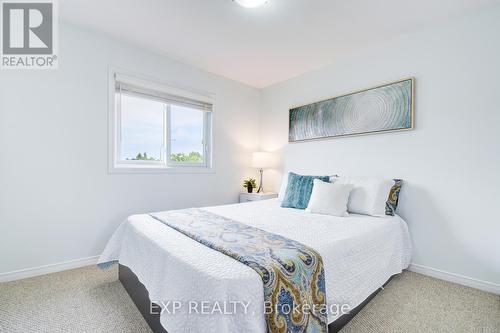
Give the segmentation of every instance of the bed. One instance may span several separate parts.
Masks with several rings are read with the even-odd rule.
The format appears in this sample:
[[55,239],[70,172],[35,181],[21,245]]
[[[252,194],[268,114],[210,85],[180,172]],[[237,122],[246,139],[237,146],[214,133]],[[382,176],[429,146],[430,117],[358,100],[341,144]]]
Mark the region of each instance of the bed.
[[[118,261],[120,266],[120,279],[154,331],[175,333],[182,332],[241,332],[266,333],[265,317],[262,311],[264,300],[262,289],[262,281],[255,271],[241,263],[186,236],[156,220],[148,214],[131,216],[121,224],[109,242],[99,261],[103,263]],[[407,225],[399,216],[375,217],[352,214],[346,218],[307,213],[299,209],[281,208],[278,199],[262,201],[202,208],[209,212],[295,240],[316,250],[322,256],[325,272],[326,296],[329,309],[328,320],[330,331],[337,330],[349,319],[394,275],[401,273],[410,264],[411,246]],[[232,304],[237,301],[248,301],[246,311],[228,311],[210,314],[193,312],[185,306],[173,312],[171,301],[183,304],[193,301],[209,301]],[[151,302],[165,308],[161,315],[152,313]],[[343,314],[340,310],[341,304],[352,310],[350,315]]]

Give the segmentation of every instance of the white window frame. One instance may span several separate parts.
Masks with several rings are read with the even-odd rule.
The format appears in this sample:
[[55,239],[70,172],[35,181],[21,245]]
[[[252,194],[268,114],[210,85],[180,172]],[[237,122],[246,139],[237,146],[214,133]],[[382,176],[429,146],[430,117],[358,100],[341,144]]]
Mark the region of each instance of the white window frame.
[[[154,79],[131,73],[127,71],[110,67],[109,72],[109,104],[108,108],[109,124],[108,129],[109,133],[108,137],[109,145],[108,149],[109,161],[109,173],[215,173],[213,159],[214,152],[213,147],[214,118],[215,114],[215,95],[210,93],[198,92],[171,87]],[[170,146],[169,129],[171,125],[169,121],[170,113],[168,104],[164,110],[163,123],[163,144],[162,148],[161,161],[147,161],[121,160],[121,146],[120,141],[121,135],[120,112],[119,101],[116,97],[116,81],[122,82],[146,89],[182,98],[186,98],[202,102],[212,104],[212,112],[204,111],[204,119],[203,162],[198,163],[178,162],[170,160],[171,152]],[[157,98],[161,101],[161,96]]]

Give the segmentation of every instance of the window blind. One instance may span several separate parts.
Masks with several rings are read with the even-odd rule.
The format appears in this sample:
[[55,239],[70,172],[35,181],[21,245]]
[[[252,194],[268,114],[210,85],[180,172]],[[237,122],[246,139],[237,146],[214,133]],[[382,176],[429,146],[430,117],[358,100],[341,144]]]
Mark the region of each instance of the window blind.
[[[115,88],[117,93],[125,93],[141,95],[158,100],[159,100],[168,104],[172,104],[196,109],[207,112],[213,112],[213,104],[209,102],[186,96],[182,96],[165,91],[161,89],[156,89],[153,87],[145,87],[140,84],[136,84],[125,79],[115,74]],[[186,93],[193,96],[194,94]]]

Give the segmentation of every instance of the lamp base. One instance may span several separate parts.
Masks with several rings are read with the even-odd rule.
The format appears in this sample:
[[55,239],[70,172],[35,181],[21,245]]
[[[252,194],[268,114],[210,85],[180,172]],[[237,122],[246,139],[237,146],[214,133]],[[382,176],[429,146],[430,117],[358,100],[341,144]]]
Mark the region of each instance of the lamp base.
[[257,193],[264,193],[263,186],[263,169],[259,169],[260,175],[260,180],[259,187]]

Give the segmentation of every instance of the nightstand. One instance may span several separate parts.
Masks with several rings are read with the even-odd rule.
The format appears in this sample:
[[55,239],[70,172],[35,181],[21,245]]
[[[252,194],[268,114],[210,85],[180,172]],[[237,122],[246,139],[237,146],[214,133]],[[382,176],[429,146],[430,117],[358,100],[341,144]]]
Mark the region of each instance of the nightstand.
[[242,203],[247,202],[264,200],[276,198],[279,195],[276,193],[240,193],[239,202]]

